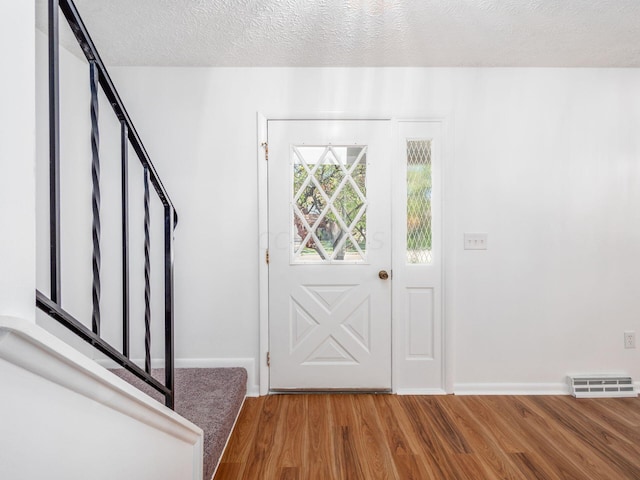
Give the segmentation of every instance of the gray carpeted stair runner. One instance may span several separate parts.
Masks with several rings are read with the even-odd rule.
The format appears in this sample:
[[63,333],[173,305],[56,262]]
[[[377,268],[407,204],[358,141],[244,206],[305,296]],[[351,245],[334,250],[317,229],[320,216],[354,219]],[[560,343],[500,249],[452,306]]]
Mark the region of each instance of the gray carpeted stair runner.
[[[175,370],[175,411],[204,430],[204,457],[203,480],[210,480],[213,475],[246,394],[247,374],[245,368],[189,368]],[[111,371],[157,400],[164,403],[162,396],[152,388],[124,369],[116,369]],[[152,369],[152,375],[164,383],[164,369]]]

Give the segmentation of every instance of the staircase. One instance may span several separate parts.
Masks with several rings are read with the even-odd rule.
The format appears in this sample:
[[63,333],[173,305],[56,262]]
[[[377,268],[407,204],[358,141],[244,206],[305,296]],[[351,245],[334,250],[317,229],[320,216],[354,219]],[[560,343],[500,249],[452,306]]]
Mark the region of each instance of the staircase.
[[[212,479],[246,395],[247,371],[243,368],[185,368],[175,370],[175,411],[204,430],[204,441],[203,480]],[[163,399],[161,394],[124,369],[113,369],[112,372],[162,403]],[[159,379],[164,378],[164,369],[152,369],[152,376]]]
[[[77,9],[73,0],[47,0],[48,23],[49,131],[49,259],[49,284],[41,291],[36,289],[36,304],[38,308],[120,367],[112,372],[149,396],[176,411],[177,415],[137,392],[128,394],[126,401],[133,412],[141,400],[147,409],[163,419],[161,423],[171,422],[190,432],[168,446],[164,435],[142,429],[150,438],[144,444],[143,461],[135,460],[136,466],[149,478],[184,479],[186,471],[191,478],[200,476],[200,445],[204,446],[203,479],[208,480],[212,478],[246,394],[247,372],[241,368],[207,369],[174,369],[174,232],[178,219],[176,210],[142,142]],[[86,229],[84,241],[91,242],[91,316],[77,317],[65,309],[77,293],[68,283],[63,285],[61,205],[77,205],[62,201],[62,171],[69,172],[69,156],[61,158],[60,66],[59,15],[64,17],[85,57],[90,101],[87,108],[89,114],[91,158],[81,157],[91,175],[91,228]],[[100,111],[120,126],[119,158],[100,149]],[[86,359],[79,358],[76,362],[119,395],[130,387],[102,370],[86,365]],[[152,332],[163,330],[163,369],[151,369]],[[143,199],[143,225],[131,226],[129,194],[135,199]],[[121,219],[117,237],[104,235],[102,212],[110,207],[110,218]],[[116,315],[102,307],[109,302],[101,293],[121,290],[121,309]],[[104,185],[119,186],[120,200],[100,205]],[[144,295],[140,295],[130,280],[130,273],[135,267],[144,278]],[[100,426],[118,427],[117,434],[132,440],[130,425],[121,425],[105,420]],[[131,345],[144,345],[144,362],[133,361]],[[121,255],[103,255],[111,250],[102,248],[103,243],[120,244]],[[130,241],[129,230],[145,233],[137,245]],[[144,424],[145,415],[136,413],[129,416]],[[66,218],[78,215],[78,211],[65,211]],[[174,444],[183,445],[187,436],[187,448],[173,448]],[[66,348],[44,335],[47,342]],[[162,234],[151,239],[151,231]],[[132,333],[145,337],[131,339]],[[84,385],[76,389],[86,394]],[[109,168],[103,169],[104,160],[109,163]],[[108,171],[120,173],[105,177]],[[131,254],[141,250],[145,256]],[[108,108],[99,109],[101,101]],[[159,226],[152,228],[152,218]],[[152,214],[151,203],[158,213]],[[127,459],[127,450],[120,456]],[[83,446],[91,443],[79,441]]]

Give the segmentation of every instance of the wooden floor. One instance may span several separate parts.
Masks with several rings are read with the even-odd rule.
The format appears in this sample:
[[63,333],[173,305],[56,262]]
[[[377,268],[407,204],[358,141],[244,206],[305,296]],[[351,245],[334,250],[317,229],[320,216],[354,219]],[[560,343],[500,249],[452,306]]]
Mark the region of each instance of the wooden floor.
[[276,395],[247,399],[214,480],[241,479],[263,480],[276,479],[420,479],[474,479],[640,479],[640,399],[616,399],[578,400],[568,396],[408,396],[362,395]]

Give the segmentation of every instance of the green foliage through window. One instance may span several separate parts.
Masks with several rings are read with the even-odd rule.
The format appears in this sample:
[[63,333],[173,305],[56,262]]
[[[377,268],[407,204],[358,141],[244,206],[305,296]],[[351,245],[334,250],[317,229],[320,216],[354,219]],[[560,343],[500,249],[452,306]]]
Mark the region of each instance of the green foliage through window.
[[[298,252],[301,242],[307,240],[299,256],[311,259],[315,257],[325,261],[332,256],[334,260],[362,259],[354,241],[363,253],[366,249],[366,154],[362,154],[362,147],[327,147],[323,155],[312,164],[306,157],[306,166],[300,162],[293,165],[293,183],[294,201],[297,211],[294,207],[294,223],[296,243],[294,247]],[[337,154],[343,153],[346,158],[337,158]],[[315,234],[315,239],[309,232],[309,226]],[[313,172],[313,177],[309,176],[309,169]],[[304,153],[303,147],[298,147]],[[356,166],[353,161],[358,161]]]
[[432,222],[431,205],[432,177],[431,172],[431,140],[408,140],[407,145],[407,258],[409,263],[431,263],[432,235],[431,220]]

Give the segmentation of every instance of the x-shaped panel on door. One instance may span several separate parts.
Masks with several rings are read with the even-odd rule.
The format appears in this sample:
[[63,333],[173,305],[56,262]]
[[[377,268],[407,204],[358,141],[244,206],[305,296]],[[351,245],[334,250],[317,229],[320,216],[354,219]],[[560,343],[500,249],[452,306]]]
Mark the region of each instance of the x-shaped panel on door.
[[304,285],[297,288],[290,298],[290,354],[297,363],[302,365],[341,364],[360,364],[369,353],[371,341],[370,336],[370,298],[368,293],[357,285]]

